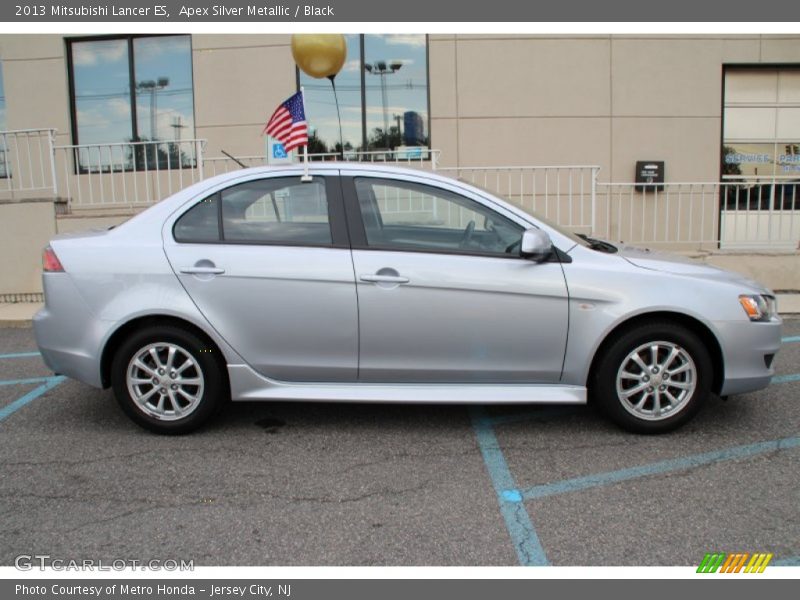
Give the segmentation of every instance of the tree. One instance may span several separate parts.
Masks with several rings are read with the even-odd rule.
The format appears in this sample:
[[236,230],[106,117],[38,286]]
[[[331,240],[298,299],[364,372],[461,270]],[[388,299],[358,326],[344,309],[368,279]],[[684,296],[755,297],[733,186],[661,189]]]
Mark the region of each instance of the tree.
[[736,150],[732,147],[728,146],[723,146],[723,154],[722,175],[742,175],[740,163],[729,160],[729,156],[737,154]]
[[307,150],[309,154],[324,154],[330,152],[330,151],[326,143],[318,137],[316,129],[310,133],[308,140],[308,145]]
[[138,141],[146,143],[132,144],[126,148],[126,164],[135,165],[134,169],[138,171],[153,170],[169,170],[195,166],[195,159],[183,152],[180,143],[173,141],[151,141],[146,138],[142,138]]
[[369,150],[392,150],[398,146],[402,145],[400,130],[397,126],[390,126],[387,134],[381,127],[374,128],[369,136],[367,145]]

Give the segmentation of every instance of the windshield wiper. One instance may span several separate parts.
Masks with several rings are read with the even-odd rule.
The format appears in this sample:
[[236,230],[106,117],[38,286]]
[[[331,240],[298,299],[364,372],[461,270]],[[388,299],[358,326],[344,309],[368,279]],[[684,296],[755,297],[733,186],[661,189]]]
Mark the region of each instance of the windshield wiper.
[[575,234],[588,243],[590,248],[594,250],[603,252],[608,253],[615,253],[618,251],[617,247],[605,241],[590,237],[584,234]]

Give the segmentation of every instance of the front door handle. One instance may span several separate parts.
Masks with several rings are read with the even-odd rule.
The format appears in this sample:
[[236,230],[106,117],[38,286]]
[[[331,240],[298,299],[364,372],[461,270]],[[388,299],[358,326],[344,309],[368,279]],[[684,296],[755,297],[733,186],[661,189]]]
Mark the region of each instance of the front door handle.
[[214,267],[196,266],[191,267],[184,267],[180,269],[180,272],[184,274],[201,275],[215,275],[224,274],[225,270],[221,268]]
[[401,276],[389,275],[384,275],[376,274],[374,275],[364,275],[360,276],[360,280],[365,282],[382,283],[389,283],[402,284],[409,283],[409,278]]

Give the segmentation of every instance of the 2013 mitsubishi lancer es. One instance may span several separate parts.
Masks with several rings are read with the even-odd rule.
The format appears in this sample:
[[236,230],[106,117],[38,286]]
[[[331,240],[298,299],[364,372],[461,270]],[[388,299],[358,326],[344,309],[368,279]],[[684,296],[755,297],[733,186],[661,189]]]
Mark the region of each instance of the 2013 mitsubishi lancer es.
[[596,403],[615,422],[633,432],[664,432],[687,422],[712,393],[724,396],[757,390],[769,384],[782,329],[773,294],[757,283],[725,271],[644,250],[623,247],[567,232],[468,184],[426,172],[398,168],[332,163],[313,168],[308,182],[299,166],[256,168],[229,173],[192,185],[111,230],[57,236],[44,251],[45,306],[34,318],[36,339],[49,368],[92,386],[112,389],[121,407],[137,423],[159,433],[188,433],[209,419],[226,399],[430,403]]

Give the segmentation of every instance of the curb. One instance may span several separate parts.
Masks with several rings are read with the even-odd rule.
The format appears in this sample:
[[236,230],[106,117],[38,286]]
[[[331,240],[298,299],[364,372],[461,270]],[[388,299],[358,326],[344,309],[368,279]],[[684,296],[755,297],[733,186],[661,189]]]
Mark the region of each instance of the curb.
[[32,319],[21,319],[19,320],[0,320],[0,328],[32,328]]

